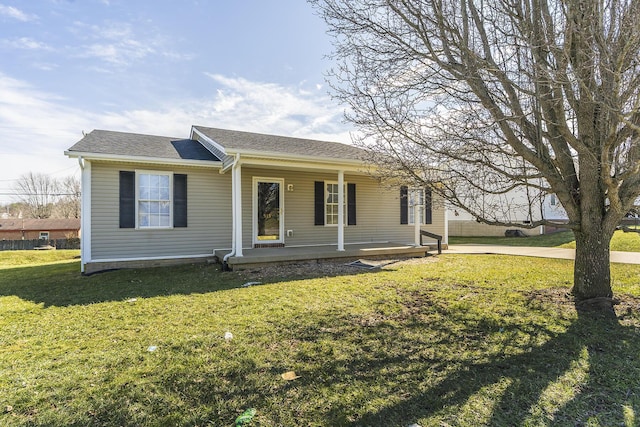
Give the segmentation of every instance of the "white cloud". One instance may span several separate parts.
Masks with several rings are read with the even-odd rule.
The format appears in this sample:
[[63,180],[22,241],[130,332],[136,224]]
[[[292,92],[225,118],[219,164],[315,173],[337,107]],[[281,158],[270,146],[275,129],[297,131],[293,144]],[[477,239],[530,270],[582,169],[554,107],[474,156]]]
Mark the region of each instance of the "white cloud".
[[302,137],[324,139],[343,142],[351,142],[347,126],[342,124],[342,110],[327,95],[316,88],[311,90],[300,87],[283,86],[278,84],[254,82],[241,78],[233,78],[216,74],[206,73],[214,82],[221,86],[211,108],[207,109],[211,122],[223,122],[228,127],[265,133],[274,133]]
[[9,40],[3,40],[0,42],[2,46],[15,49],[38,50],[45,50],[49,51],[53,50],[50,46],[45,43],[38,41],[28,37],[22,37]]
[[[81,132],[96,129],[104,129],[180,137],[188,137],[191,124],[334,141],[350,142],[349,128],[342,124],[342,112],[325,94],[315,90],[303,90],[299,87],[257,82],[214,74],[207,74],[218,88],[209,99],[189,99],[175,100],[164,105],[155,105],[148,108],[122,111],[115,109],[109,112],[82,110],[74,107],[71,100],[41,91],[26,83],[0,73],[0,128],[0,156],[3,160],[3,166],[0,170],[0,193],[7,181],[30,171],[50,173],[63,171],[65,176],[77,171],[77,163],[65,157],[62,152],[82,138]],[[0,195],[0,202],[8,202],[7,197]]]
[[107,22],[102,25],[88,25],[81,22],[75,22],[73,30],[77,36],[82,38],[84,42],[79,48],[81,52],[77,56],[83,58],[96,58],[114,67],[126,67],[152,56],[160,56],[173,61],[191,59],[192,55],[175,52],[167,47],[169,43],[160,35],[156,33],[148,34],[137,34],[142,31],[129,23],[121,22]]
[[24,22],[32,21],[37,19],[37,16],[33,15],[29,15],[19,9],[12,6],[7,6],[0,3],[0,15],[2,15],[14,19]]

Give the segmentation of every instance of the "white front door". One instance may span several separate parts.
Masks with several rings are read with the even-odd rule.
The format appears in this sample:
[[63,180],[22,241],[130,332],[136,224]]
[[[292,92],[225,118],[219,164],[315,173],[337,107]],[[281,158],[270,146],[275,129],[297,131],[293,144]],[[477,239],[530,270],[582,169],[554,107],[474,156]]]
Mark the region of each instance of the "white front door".
[[263,178],[253,177],[253,244],[284,243],[283,233],[284,229],[284,223],[283,208],[284,206],[283,195],[284,180],[279,178]]

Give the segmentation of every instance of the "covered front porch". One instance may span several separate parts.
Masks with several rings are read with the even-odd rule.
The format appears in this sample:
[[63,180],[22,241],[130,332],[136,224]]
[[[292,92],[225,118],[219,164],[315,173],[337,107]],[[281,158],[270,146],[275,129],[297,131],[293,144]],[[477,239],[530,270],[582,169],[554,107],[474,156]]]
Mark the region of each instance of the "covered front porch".
[[[232,269],[246,269],[268,264],[342,259],[346,260],[355,259],[371,259],[387,257],[394,258],[423,257],[427,255],[429,251],[437,252],[437,245],[419,246],[390,242],[382,243],[346,244],[343,251],[338,251],[337,245],[325,245],[296,247],[260,248],[244,249],[242,257],[232,256],[227,258],[226,265]],[[221,261],[231,250],[216,250],[214,255]]]

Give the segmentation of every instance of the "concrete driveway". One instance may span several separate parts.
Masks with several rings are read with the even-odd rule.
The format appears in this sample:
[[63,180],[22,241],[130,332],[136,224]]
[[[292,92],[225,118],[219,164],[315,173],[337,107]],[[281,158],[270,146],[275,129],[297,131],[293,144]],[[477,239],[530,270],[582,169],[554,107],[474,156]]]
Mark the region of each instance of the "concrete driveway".
[[[448,249],[443,251],[443,253],[460,254],[491,254],[510,255],[562,259],[575,259],[575,249],[536,247],[502,246],[498,245],[486,245],[464,244],[462,245],[449,245]],[[636,252],[629,252],[611,251],[611,262],[615,263],[636,264],[640,264],[640,253]]]

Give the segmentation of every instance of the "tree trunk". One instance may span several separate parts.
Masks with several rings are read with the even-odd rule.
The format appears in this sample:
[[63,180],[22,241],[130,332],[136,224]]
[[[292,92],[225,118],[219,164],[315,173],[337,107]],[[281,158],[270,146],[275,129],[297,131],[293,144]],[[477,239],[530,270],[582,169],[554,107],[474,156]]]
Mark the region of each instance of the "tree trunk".
[[588,232],[574,231],[576,242],[576,250],[574,270],[574,284],[572,292],[577,304],[592,301],[598,306],[605,306],[602,308],[611,308],[613,292],[611,286],[610,263],[610,241],[612,236],[601,230],[589,230]]

